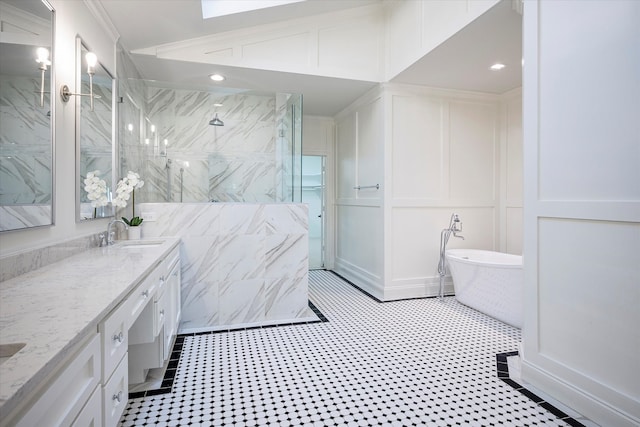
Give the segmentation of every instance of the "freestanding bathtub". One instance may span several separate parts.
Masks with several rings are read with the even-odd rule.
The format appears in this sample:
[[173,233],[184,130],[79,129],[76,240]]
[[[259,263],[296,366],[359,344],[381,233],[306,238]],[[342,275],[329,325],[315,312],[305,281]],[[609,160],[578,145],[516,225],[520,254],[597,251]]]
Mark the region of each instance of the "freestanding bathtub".
[[459,302],[515,327],[521,328],[523,323],[523,302],[524,282],[521,256],[490,251],[471,249],[452,249],[446,251],[446,258],[453,281],[455,296]]

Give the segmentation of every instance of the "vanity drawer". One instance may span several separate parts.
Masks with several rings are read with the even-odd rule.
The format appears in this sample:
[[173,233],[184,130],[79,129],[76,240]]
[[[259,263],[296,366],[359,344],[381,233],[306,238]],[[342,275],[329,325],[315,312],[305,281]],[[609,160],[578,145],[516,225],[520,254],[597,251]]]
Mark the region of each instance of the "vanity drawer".
[[128,357],[125,355],[114,372],[111,378],[103,388],[103,406],[102,410],[103,416],[103,423],[104,427],[116,426],[123,412],[127,405],[128,395]]
[[126,308],[128,312],[127,319],[127,329],[133,325],[138,317],[153,298],[159,284],[159,278],[160,274],[156,267],[127,298],[123,304]]
[[163,292],[154,304],[153,336],[157,336],[161,332],[162,328],[165,324],[165,320],[169,314],[169,308],[168,304],[170,301],[170,292]]
[[128,334],[129,310],[126,304],[122,304],[111,312],[105,320],[99,324],[99,330],[102,342],[102,384],[106,383],[114,370],[122,358],[126,354],[128,347]]
[[70,427],[102,427],[103,414],[102,413],[102,387],[98,386],[76,419]]
[[37,399],[17,422],[2,420],[2,424],[11,425],[21,427],[27,427],[53,425],[71,425],[93,393],[100,380],[100,367],[101,363],[99,334],[95,334],[92,338],[81,347],[76,354],[67,361],[57,375],[45,389],[39,394]]

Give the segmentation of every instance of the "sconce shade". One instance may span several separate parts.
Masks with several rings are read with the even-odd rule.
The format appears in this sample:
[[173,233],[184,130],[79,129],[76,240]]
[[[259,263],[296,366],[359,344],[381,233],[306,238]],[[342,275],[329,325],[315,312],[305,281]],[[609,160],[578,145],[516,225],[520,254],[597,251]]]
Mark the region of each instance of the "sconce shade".
[[87,62],[87,73],[91,75],[95,73],[95,68],[97,64],[97,58],[96,54],[92,52],[88,52],[85,57]]
[[49,50],[43,47],[39,47],[36,51],[36,57],[37,55],[36,62],[42,65],[40,67],[44,67],[45,71],[47,65],[51,65],[51,61],[49,59]]

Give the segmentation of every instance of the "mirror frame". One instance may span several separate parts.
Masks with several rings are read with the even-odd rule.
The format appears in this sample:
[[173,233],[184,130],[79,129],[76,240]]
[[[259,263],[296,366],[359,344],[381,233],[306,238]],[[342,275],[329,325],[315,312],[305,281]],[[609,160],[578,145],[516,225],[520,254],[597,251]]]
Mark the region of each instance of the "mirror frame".
[[[76,185],[75,196],[76,222],[78,223],[88,221],[97,220],[115,217],[115,210],[111,202],[105,207],[108,213],[103,216],[91,218],[86,218],[82,217],[81,212],[82,194],[84,186],[81,173],[82,143],[82,102],[83,96],[75,96],[75,165]],[[95,68],[100,67],[111,79],[111,161],[111,180],[107,183],[110,187],[113,194],[115,187],[117,180],[118,169],[116,139],[116,98],[117,81],[112,74],[99,60]],[[82,77],[85,70],[83,67],[83,50],[91,51],[80,35],[76,35],[76,79],[75,86],[78,93],[82,93]]]
[[40,0],[42,6],[49,10],[50,14],[50,30],[49,34],[50,42],[49,46],[51,63],[48,69],[49,75],[49,81],[47,87],[44,88],[46,94],[48,89],[49,99],[50,123],[49,127],[50,147],[50,174],[51,178],[50,191],[51,196],[49,206],[50,206],[49,221],[45,223],[30,225],[25,225],[21,227],[2,229],[0,227],[0,233],[5,233],[52,226],[56,224],[56,162],[56,140],[55,136],[56,106],[55,86],[56,78],[56,54],[55,50],[56,22],[56,12],[54,7],[46,0]]

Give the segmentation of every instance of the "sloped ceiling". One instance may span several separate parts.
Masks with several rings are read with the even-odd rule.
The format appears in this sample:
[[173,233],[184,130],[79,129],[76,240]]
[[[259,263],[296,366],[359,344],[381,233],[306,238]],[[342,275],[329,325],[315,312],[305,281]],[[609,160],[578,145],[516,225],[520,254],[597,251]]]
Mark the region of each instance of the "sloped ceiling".
[[[501,94],[510,90],[521,86],[522,74],[522,16],[513,9],[511,1],[503,1],[495,6],[415,63],[393,78],[392,82]],[[499,71],[493,71],[488,68],[496,62],[505,64],[506,68]]]
[[[519,86],[521,79],[521,16],[511,9],[511,1],[507,0],[500,3],[414,64],[393,78],[394,82],[494,93],[501,93]],[[374,4],[382,4],[382,0],[312,0],[216,18],[202,20],[200,0],[100,0],[102,6],[120,35],[123,46],[130,51],[233,30]],[[159,59],[142,55],[133,55],[134,62],[145,79],[169,82],[185,88],[207,89],[211,87],[206,78],[211,72],[219,72],[228,77],[223,86],[256,90],[302,93],[304,98],[304,115],[334,116],[377,84],[370,82],[206,64]],[[509,65],[499,73],[489,71],[488,66],[497,61],[501,61]]]

